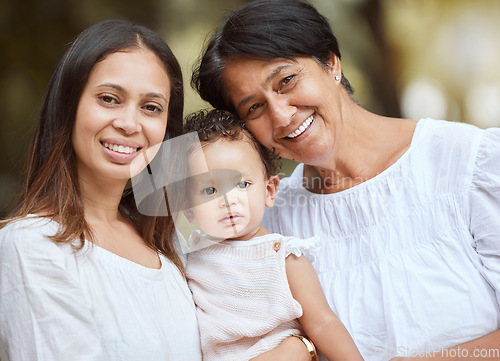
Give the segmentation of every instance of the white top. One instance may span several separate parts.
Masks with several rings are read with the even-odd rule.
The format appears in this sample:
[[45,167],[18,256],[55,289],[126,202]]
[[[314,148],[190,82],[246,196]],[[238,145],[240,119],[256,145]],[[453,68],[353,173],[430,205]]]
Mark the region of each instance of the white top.
[[83,250],[75,254],[69,244],[54,244],[46,237],[56,233],[59,224],[42,218],[31,217],[12,223],[0,230],[0,360],[5,361],[77,361],[112,360],[129,361],[201,361],[201,351],[194,304],[186,283],[176,266],[161,255],[161,269],[147,268],[86,242]]
[[264,226],[272,231],[299,237],[319,236],[322,248],[318,260],[313,263],[331,307],[348,328],[366,361],[387,360],[396,355],[410,356],[460,344],[492,332],[500,327],[500,129],[481,130],[470,125],[426,119],[418,122],[410,148],[397,162],[376,177],[339,193],[324,195],[310,193],[302,186],[303,164],[297,167],[290,178],[282,179],[275,207],[266,212]]
[[302,315],[302,307],[292,296],[288,283],[285,266],[285,259],[291,253],[299,256],[314,257],[314,253],[318,246],[318,241],[314,238],[305,240],[274,234],[270,234],[243,241],[224,241],[188,254],[186,270],[189,278],[189,283],[197,308],[204,361],[246,361],[278,346],[280,342],[288,336],[302,334],[302,328],[297,318]]

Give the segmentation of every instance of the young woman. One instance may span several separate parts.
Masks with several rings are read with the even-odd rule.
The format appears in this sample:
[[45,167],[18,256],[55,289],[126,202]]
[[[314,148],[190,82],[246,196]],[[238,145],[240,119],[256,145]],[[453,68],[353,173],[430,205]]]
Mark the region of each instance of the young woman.
[[182,129],[183,95],[182,75],[178,62],[165,42],[153,31],[123,20],[109,20],[90,27],[73,42],[58,65],[47,88],[31,152],[21,201],[0,232],[0,360],[158,360],[201,360],[200,347],[195,308],[184,278],[181,262],[172,247],[173,224],[168,217],[145,217],[138,212],[133,201],[133,192],[126,187],[128,179],[140,170],[130,171],[135,160],[154,158],[157,147],[164,139],[178,135]]

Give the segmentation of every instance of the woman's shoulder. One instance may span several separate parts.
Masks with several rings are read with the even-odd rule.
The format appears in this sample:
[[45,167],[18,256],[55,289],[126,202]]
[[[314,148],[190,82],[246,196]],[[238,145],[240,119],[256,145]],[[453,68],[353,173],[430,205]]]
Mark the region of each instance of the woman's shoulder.
[[427,119],[422,119],[418,122],[417,129],[417,138],[430,139],[434,141],[437,139],[447,140],[447,143],[456,143],[473,142],[476,138],[480,137],[484,130],[476,126],[471,124],[454,121]]
[[5,259],[11,257],[12,253],[24,255],[29,254],[35,255],[54,251],[52,250],[58,246],[49,238],[58,232],[59,226],[57,223],[47,218],[30,215],[26,217],[18,219],[14,219],[7,223],[0,231],[0,259]]
[[482,138],[485,130],[470,124],[451,121],[427,119],[419,120],[419,125],[417,129],[411,146],[413,151],[411,159],[418,159],[424,157],[425,161],[431,159],[435,167],[454,167],[469,172],[477,153]]
[[0,230],[0,238],[3,238],[9,235],[29,234],[36,235],[34,234],[45,235],[52,235],[56,233],[58,229],[58,224],[50,219],[48,218],[30,214],[28,216],[21,218],[15,218],[5,221],[6,223]]

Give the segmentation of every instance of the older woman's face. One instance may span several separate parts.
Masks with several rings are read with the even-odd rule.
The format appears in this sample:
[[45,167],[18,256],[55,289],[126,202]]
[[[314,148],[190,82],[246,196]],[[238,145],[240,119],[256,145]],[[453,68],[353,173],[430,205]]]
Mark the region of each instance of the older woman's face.
[[311,58],[301,57],[293,60],[279,58],[268,61],[252,60],[237,56],[229,60],[224,71],[223,76],[230,98],[240,117],[244,120],[247,127],[263,145],[270,149],[274,148],[280,156],[313,165],[320,165],[334,148],[336,128],[340,118],[340,103],[339,90],[342,86],[335,76],[341,74],[336,57],[333,65],[327,69]]

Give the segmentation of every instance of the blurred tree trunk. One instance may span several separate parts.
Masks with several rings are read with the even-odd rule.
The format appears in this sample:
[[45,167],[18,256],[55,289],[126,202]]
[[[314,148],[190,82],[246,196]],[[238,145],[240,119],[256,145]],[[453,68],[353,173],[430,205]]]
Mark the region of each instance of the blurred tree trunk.
[[395,117],[401,117],[400,105],[397,88],[397,69],[394,62],[396,58],[385,37],[383,25],[383,15],[381,6],[381,0],[365,0],[359,8],[359,12],[369,26],[372,33],[372,37],[375,42],[375,46],[379,51],[381,58],[379,63],[381,67],[367,67],[371,80],[372,85],[381,107],[383,115]]

